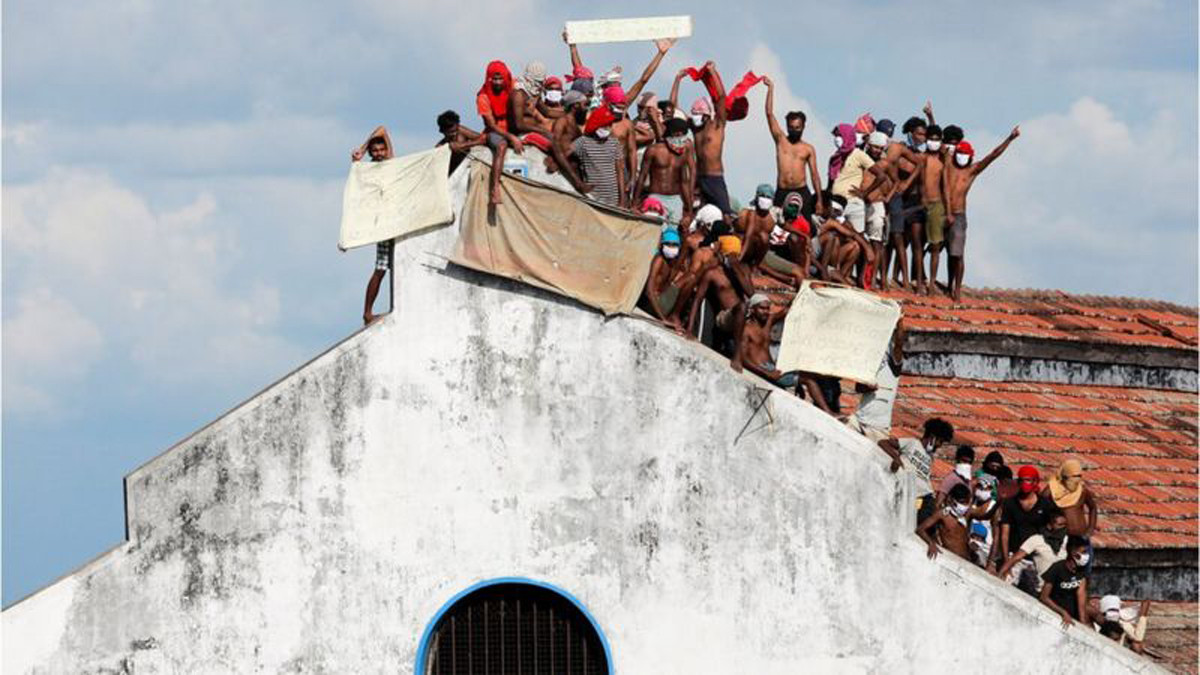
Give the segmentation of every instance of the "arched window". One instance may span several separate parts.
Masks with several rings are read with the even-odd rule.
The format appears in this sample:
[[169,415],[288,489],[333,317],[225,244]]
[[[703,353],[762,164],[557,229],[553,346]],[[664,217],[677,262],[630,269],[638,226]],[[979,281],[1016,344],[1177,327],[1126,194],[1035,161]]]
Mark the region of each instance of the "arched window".
[[611,661],[606,640],[587,611],[569,594],[545,583],[524,579],[506,578],[479,583],[455,596],[439,611],[425,631],[417,654],[416,671],[419,675],[611,675]]

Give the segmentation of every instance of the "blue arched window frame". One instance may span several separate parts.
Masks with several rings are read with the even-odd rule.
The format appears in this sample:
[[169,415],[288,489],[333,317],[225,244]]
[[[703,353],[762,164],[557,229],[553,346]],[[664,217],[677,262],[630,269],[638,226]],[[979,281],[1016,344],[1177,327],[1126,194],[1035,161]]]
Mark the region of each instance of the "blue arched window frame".
[[585,606],[566,590],[545,582],[521,577],[500,577],[479,582],[457,593],[441,606],[427,625],[421,637],[417,652],[414,671],[416,675],[424,675],[429,657],[429,647],[435,631],[444,615],[462,599],[477,591],[491,586],[503,584],[525,585],[550,591],[570,602],[587,620],[592,629],[597,635],[602,646],[607,666],[607,675],[613,675],[614,667],[610,647],[605,634],[598,623]]

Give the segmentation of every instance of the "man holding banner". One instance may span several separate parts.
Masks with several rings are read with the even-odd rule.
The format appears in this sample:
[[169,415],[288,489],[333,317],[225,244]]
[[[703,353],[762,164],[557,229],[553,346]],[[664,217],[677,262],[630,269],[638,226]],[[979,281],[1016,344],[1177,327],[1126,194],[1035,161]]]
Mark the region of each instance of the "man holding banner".
[[[375,266],[366,288],[363,320],[365,326],[379,317],[372,312],[382,281],[387,272],[391,269],[393,248],[393,239],[377,242]],[[360,161],[366,152],[372,162],[378,162],[393,158],[394,154],[390,137],[385,127],[381,124],[370,134],[365,142],[351,153],[353,163]]]

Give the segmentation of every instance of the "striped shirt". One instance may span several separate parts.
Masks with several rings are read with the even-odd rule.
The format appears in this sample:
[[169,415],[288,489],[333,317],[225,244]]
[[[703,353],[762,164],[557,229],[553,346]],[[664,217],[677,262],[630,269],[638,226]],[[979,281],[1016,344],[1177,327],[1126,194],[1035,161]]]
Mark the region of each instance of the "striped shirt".
[[594,189],[588,196],[594,200],[617,207],[620,203],[616,169],[616,164],[621,156],[622,146],[619,140],[610,136],[606,141],[600,141],[593,137],[585,135],[578,138],[573,142],[573,152],[579,159],[585,174],[585,179]]

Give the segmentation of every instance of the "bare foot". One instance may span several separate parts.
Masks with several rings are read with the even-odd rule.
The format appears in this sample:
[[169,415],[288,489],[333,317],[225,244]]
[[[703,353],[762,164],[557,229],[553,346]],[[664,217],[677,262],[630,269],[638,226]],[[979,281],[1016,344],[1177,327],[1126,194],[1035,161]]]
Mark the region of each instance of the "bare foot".
[[499,186],[495,186],[491,191],[490,196],[490,204],[493,206],[499,205],[501,202],[501,192]]

